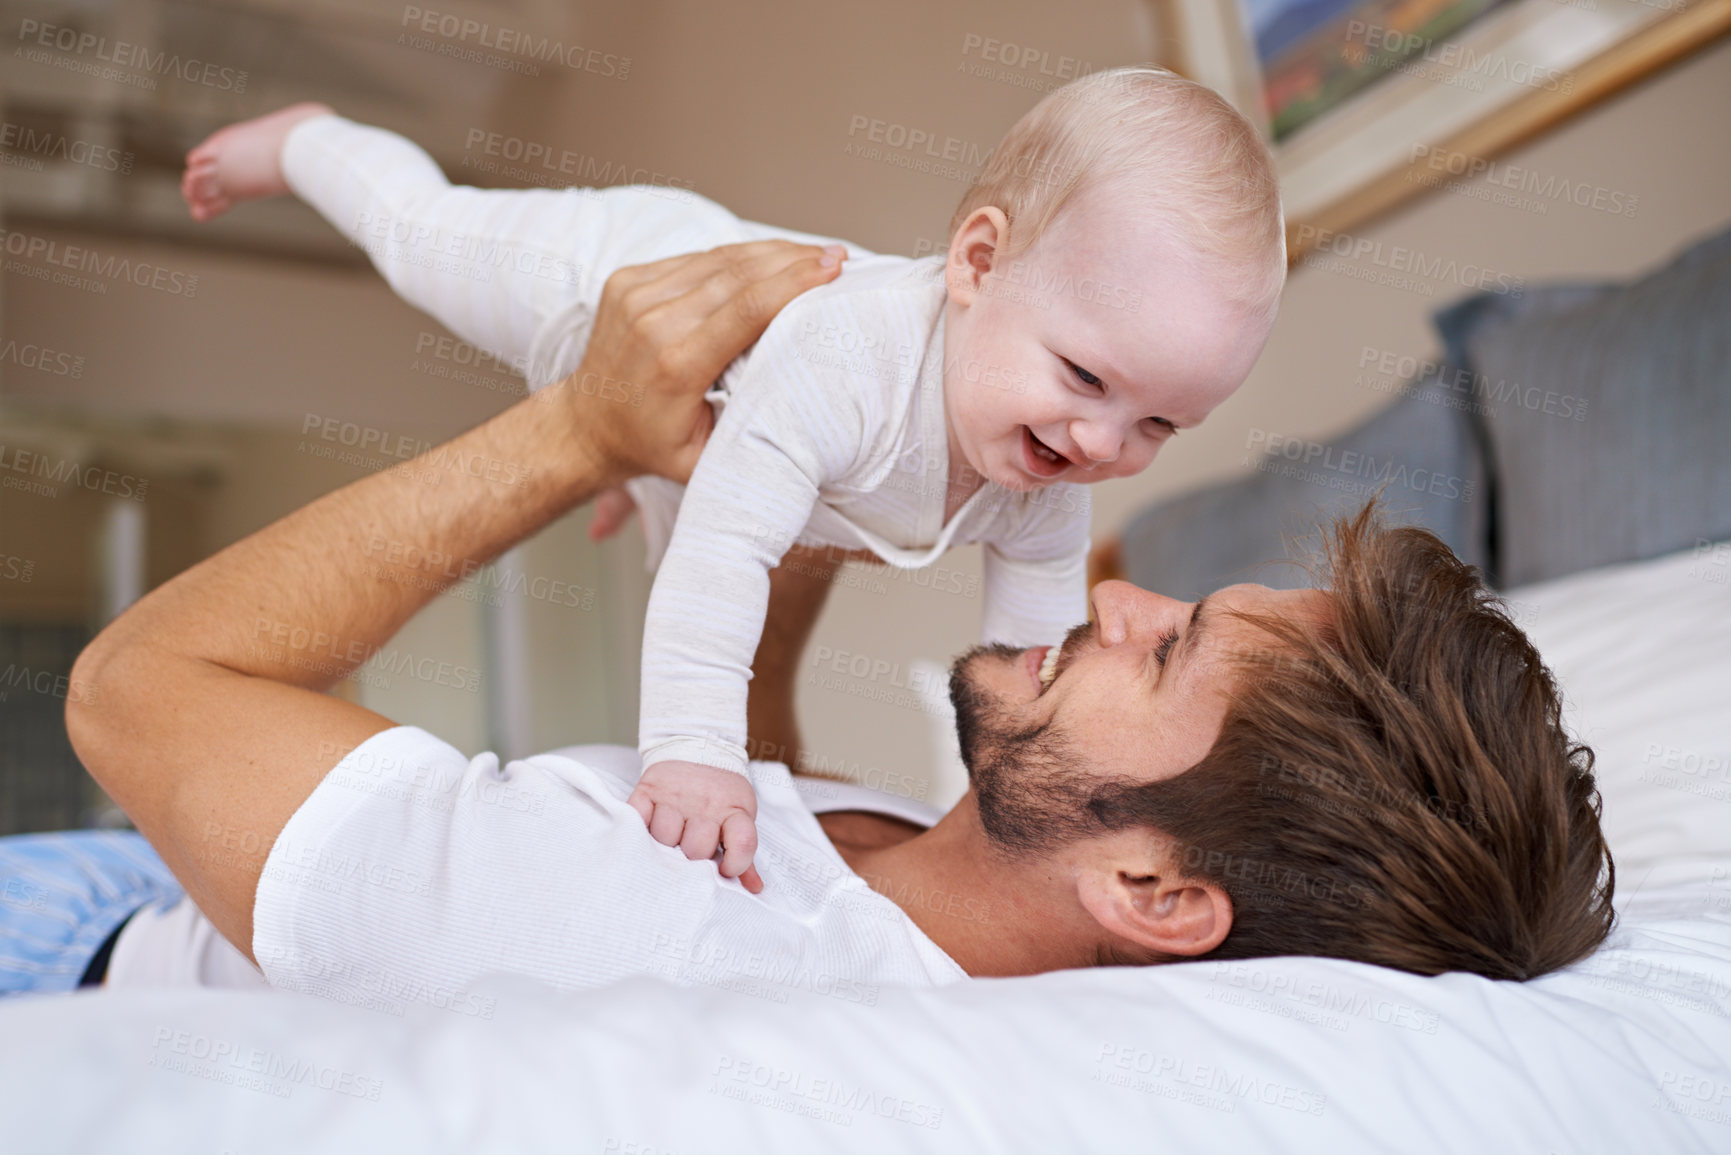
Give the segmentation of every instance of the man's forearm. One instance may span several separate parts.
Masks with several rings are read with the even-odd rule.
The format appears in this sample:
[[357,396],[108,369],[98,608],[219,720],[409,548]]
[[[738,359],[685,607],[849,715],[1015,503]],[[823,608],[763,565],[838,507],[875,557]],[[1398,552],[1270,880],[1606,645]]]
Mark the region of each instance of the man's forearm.
[[763,631],[752,665],[753,675],[748,688],[748,753],[752,759],[783,762],[797,772],[801,761],[801,743],[795,705],[798,665],[830,591],[831,581],[842,562],[822,551],[795,546],[784,557],[780,565],[770,573],[770,598]]

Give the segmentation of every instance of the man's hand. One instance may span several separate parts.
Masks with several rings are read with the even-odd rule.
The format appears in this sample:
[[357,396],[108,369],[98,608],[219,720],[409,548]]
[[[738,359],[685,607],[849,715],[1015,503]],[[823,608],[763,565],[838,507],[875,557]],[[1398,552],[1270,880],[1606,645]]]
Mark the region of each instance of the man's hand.
[[846,253],[839,245],[820,249],[777,240],[728,246],[618,270],[606,282],[586,355],[577,372],[537,394],[537,399],[560,410],[589,456],[611,464],[614,482],[650,473],[681,482],[687,481],[713,425],[713,412],[701,397],[739,351],[755,341],[778,312],[798,294],[834,278]]
[[719,846],[722,852],[719,868],[723,877],[738,877],[749,892],[760,893],[764,886],[752,862],[757,846],[755,794],[746,775],[702,764],[673,760],[656,763],[645,770],[627,802],[640,814],[656,842],[681,848],[689,860],[713,859]]

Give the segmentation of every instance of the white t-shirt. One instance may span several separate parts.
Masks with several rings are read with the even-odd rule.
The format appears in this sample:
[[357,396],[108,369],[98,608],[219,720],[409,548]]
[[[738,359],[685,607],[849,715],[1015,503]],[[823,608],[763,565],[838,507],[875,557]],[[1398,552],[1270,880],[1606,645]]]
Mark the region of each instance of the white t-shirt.
[[[654,840],[626,800],[638,778],[638,755],[624,746],[578,746],[505,764],[488,752],[471,759],[420,728],[398,727],[371,737],[332,770],[285,826],[264,867],[255,903],[253,952],[271,985],[395,1013],[414,1001],[468,1014],[485,1014],[485,1000],[466,989],[479,976],[500,971],[524,974],[569,990],[641,975],[769,992],[804,989],[858,1002],[875,1002],[881,984],[945,985],[968,977],[899,907],[850,870],[821,829],[785,765],[754,762],[762,895]],[[848,808],[848,788],[821,782],[807,788],[834,803],[822,809]],[[918,823],[925,808],[907,803],[906,816]]]
[[171,902],[150,904],[133,914],[118,936],[104,977],[105,988],[209,987],[268,990],[270,986],[259,970],[219,932],[187,895]]
[[[179,899],[142,908],[127,921],[117,941],[103,982],[110,988],[200,987],[267,991],[272,988],[259,969],[224,937],[190,899],[183,895]],[[804,777],[791,778],[802,803],[814,815],[840,811],[862,811],[894,817],[924,828],[934,825],[942,815],[940,810],[914,798],[850,783]],[[631,754],[624,747],[590,747],[608,759]],[[581,754],[584,748],[570,748],[565,754]]]

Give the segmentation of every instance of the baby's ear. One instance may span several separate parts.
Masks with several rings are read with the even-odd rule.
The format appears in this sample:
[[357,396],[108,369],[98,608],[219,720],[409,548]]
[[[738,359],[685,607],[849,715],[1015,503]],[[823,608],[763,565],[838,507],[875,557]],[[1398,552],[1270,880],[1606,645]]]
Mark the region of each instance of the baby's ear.
[[946,270],[946,282],[950,297],[959,304],[968,305],[979,292],[984,277],[996,268],[1007,241],[1008,227],[1007,216],[996,206],[982,206],[971,213],[953,235],[949,246]]

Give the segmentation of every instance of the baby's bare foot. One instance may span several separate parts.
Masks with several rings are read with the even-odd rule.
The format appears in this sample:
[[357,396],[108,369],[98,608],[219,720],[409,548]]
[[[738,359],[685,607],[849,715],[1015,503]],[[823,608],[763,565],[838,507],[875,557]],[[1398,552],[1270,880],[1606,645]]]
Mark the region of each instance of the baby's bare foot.
[[181,190],[194,219],[201,222],[213,219],[240,202],[283,194],[289,191],[281,172],[280,150],[289,131],[304,120],[333,111],[320,103],[301,103],[258,118],[231,125],[217,131],[189,153]]

